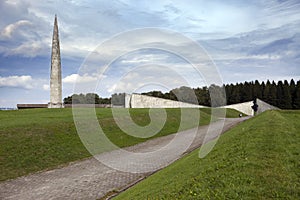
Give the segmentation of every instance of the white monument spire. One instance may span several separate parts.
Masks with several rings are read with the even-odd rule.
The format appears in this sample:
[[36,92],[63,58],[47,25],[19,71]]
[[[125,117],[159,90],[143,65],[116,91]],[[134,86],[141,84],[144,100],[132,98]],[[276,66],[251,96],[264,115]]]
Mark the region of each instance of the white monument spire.
[[48,105],[48,108],[61,108],[63,107],[62,98],[62,89],[61,68],[60,47],[59,40],[58,27],[57,22],[57,18],[55,14],[55,16],[54,25],[52,43],[51,65],[50,84],[50,101]]

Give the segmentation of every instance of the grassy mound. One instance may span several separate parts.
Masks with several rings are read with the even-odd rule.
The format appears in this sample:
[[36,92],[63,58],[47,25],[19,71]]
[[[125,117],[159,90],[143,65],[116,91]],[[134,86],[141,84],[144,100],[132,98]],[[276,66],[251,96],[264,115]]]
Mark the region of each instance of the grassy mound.
[[300,111],[268,111],[242,123],[221,136],[215,148],[203,159],[198,158],[199,149],[195,151],[129,189],[114,199],[275,199],[300,199],[300,163],[299,158],[300,148]]

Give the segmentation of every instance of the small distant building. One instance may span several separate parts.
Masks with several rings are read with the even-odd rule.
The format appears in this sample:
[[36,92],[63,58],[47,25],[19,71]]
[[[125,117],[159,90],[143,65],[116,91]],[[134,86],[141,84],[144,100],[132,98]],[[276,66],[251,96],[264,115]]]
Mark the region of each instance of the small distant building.
[[40,108],[48,108],[48,104],[17,104],[17,108],[20,109],[25,109]]

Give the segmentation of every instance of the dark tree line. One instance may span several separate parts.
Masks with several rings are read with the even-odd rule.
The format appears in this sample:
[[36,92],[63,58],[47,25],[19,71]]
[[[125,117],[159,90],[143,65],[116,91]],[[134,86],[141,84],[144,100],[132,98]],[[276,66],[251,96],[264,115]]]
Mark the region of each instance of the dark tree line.
[[246,82],[233,85],[234,84],[226,85],[224,86],[226,91],[227,99],[227,103],[230,104],[238,103],[252,100],[256,98],[260,99],[270,104],[283,109],[300,109],[300,80],[296,84],[293,79],[289,82],[286,80],[275,83],[274,81],[270,82],[269,80],[265,83],[266,82],[259,83],[258,81],[252,82]]
[[69,97],[64,98],[64,104],[98,104],[110,104],[111,102],[111,98],[102,98],[98,96],[100,95],[93,93],[88,93],[86,94],[74,94],[71,96],[67,96]]
[[[275,83],[274,81],[270,82],[269,79],[266,83],[257,81],[223,85],[222,87],[214,85],[208,87],[196,88],[182,87],[174,89],[169,92],[163,93],[160,91],[153,91],[141,94],[157,97],[174,100],[179,100],[185,102],[193,103],[195,102],[192,96],[190,90],[194,90],[194,96],[196,95],[199,104],[207,106],[219,106],[227,104],[226,103],[221,99],[225,99],[224,88],[226,93],[226,100],[228,104],[242,103],[243,102],[252,101],[257,98],[262,100],[270,104],[283,109],[300,109],[300,81],[297,81],[297,84],[293,79],[289,82],[286,80]],[[211,102],[210,93],[217,98],[213,98],[213,102]],[[179,99],[177,98],[178,94],[182,94]]]

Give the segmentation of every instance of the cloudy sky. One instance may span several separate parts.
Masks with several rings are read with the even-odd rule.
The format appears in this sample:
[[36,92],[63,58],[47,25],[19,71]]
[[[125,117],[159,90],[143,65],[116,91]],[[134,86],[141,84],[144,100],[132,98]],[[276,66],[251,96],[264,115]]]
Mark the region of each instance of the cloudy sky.
[[[195,69],[181,55],[188,52],[195,57],[205,55],[215,64],[218,75],[224,83],[232,83],[257,80],[261,81],[291,79],[300,80],[300,0],[287,1],[281,0],[255,0],[251,1],[231,0],[226,1],[218,0],[207,1],[197,0],[178,1],[160,0],[145,1],[115,0],[108,1],[78,0],[49,0],[45,1],[29,0],[0,0],[0,107],[16,107],[16,103],[47,103],[49,99],[49,78],[53,24],[55,14],[57,14],[61,46],[63,89],[63,98],[73,93],[74,83],[98,83],[94,87],[89,84],[83,92],[96,92],[106,97],[115,92],[127,92],[156,89],[169,89],[183,84],[193,87],[202,86],[209,82],[205,78],[205,70],[201,72],[203,76],[195,74]],[[170,48],[172,40],[168,37],[152,36],[148,28],[160,29],[179,34],[198,44],[204,49],[200,52],[196,51],[187,42],[176,49]],[[137,44],[134,38],[140,42],[136,48],[127,48],[132,44]],[[174,46],[179,45],[178,38],[173,36]],[[107,41],[114,41],[114,45],[104,46]],[[96,63],[92,70],[86,70],[92,63]],[[94,52],[98,53],[97,59],[93,59]],[[141,48],[143,40],[146,48]],[[146,31],[137,33],[133,30]],[[160,45],[146,45],[151,43]],[[204,58],[202,65],[206,63]]]

